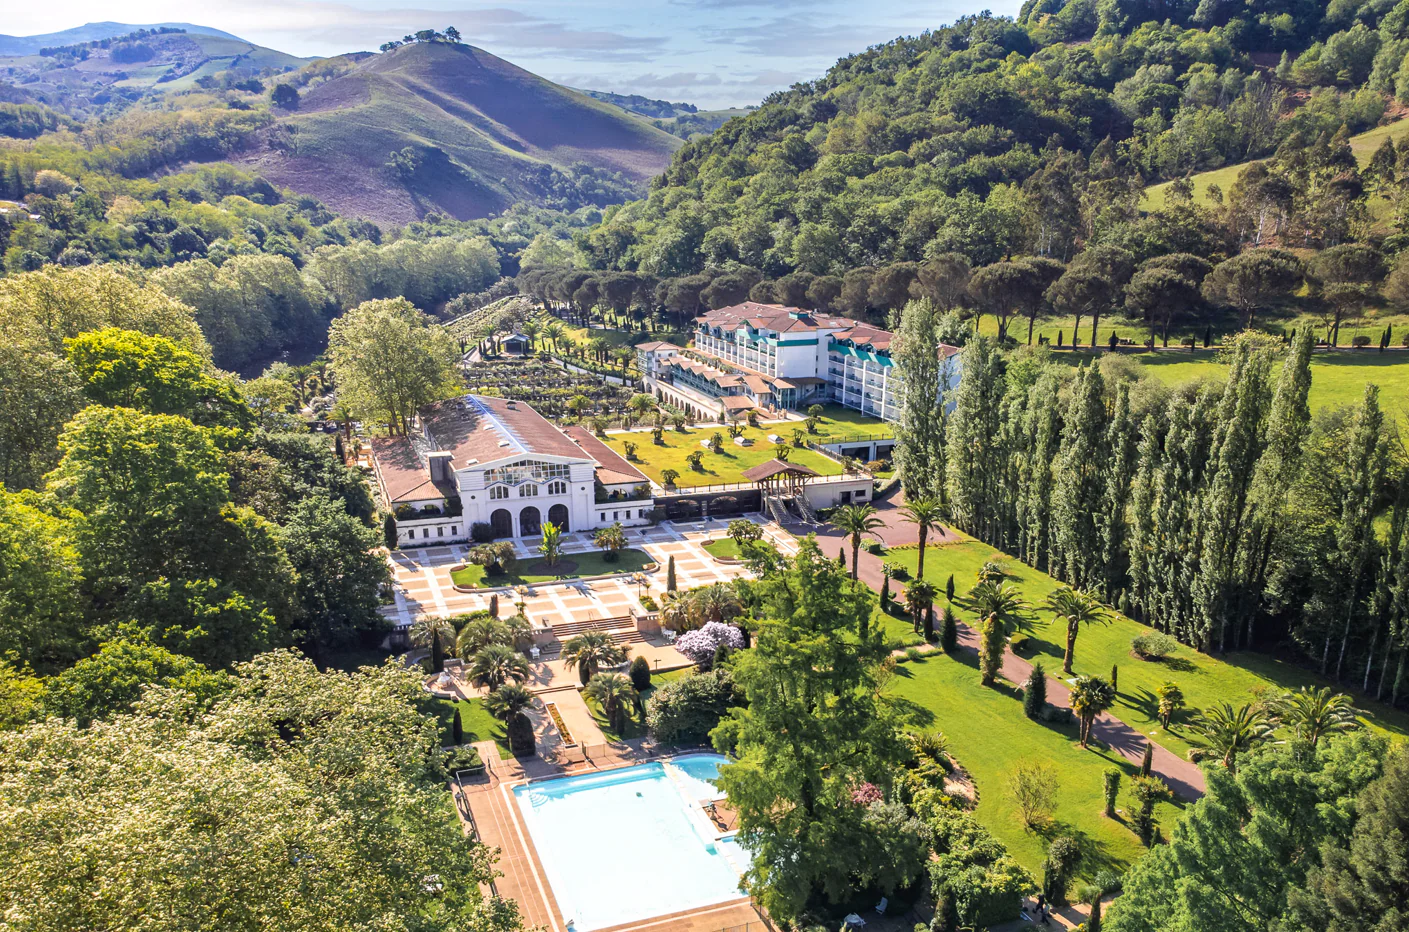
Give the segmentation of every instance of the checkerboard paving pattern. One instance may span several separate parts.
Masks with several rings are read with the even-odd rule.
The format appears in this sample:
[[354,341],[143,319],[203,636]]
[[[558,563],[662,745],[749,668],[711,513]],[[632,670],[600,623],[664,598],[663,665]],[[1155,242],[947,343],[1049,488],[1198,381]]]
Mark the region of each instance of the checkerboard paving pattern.
[[[574,580],[532,586],[533,594],[525,598],[525,613],[536,624],[550,625],[615,617],[644,611],[638,596],[649,591],[659,603],[666,586],[666,566],[671,555],[675,557],[678,588],[683,590],[747,575],[746,567],[720,565],[702,548],[705,542],[725,536],[727,520],[711,520],[686,523],[664,522],[654,527],[628,530],[629,546],[648,552],[661,568],[646,575],[649,585],[640,587],[627,576],[588,581]],[[464,561],[470,545],[462,544],[437,547],[404,549],[389,555],[393,570],[395,602],[381,611],[398,626],[410,625],[419,615],[445,616],[487,609],[491,593],[499,593],[501,615],[509,614],[516,595],[511,587],[470,593],[455,591],[449,570]],[[763,526],[765,537],[787,556],[797,552],[797,540],[776,524],[751,515],[749,519]],[[590,532],[565,535],[564,554],[594,550]],[[537,558],[536,541],[516,540],[515,549],[521,559]]]

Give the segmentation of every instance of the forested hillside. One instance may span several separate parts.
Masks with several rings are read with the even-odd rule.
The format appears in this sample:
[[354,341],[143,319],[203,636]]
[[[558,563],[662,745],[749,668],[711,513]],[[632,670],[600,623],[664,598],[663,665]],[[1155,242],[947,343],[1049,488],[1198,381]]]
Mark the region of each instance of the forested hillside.
[[[1054,0],[1025,6],[1018,21],[979,15],[913,38],[899,39],[841,60],[822,77],[769,97],[761,108],[682,148],[646,199],[616,208],[579,244],[584,265],[676,283],[687,313],[710,302],[700,291],[724,275],[719,301],[745,294],[859,315],[892,311],[915,293],[938,298],[939,257],[954,257],[976,268],[1030,256],[1101,274],[1113,291],[1093,298],[1043,293],[1064,268],[1053,264],[1032,274],[1001,267],[1005,287],[963,297],[964,302],[1000,316],[1129,308],[1136,317],[1190,316],[1236,306],[1223,288],[1199,298],[1206,271],[1252,245],[1318,250],[1354,240],[1397,252],[1400,217],[1376,229],[1365,207],[1370,190],[1397,199],[1404,179],[1394,150],[1362,174],[1344,143],[1347,137],[1392,117],[1409,87],[1399,75],[1409,44],[1409,4],[1145,3]],[[1196,207],[1177,189],[1155,213],[1141,206],[1146,184],[1268,155],[1262,169],[1224,191],[1218,203]],[[1125,290],[1132,274],[1170,254],[1192,254],[1199,265],[1136,295]],[[1235,328],[1250,317],[1245,308],[1230,317]]]

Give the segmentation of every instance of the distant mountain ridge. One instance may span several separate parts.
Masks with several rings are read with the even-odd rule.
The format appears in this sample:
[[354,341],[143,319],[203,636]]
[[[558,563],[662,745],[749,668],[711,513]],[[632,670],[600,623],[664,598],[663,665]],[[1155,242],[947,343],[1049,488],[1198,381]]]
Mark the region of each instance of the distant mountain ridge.
[[0,55],[33,55],[43,48],[68,45],[117,37],[143,29],[176,28],[192,34],[206,35],[239,40],[238,36],[213,28],[187,23],[173,22],[153,24],[128,24],[105,21],[89,23],[69,29],[47,34],[27,36],[0,35]]
[[644,182],[664,168],[681,141],[615,106],[554,83],[474,46],[445,42],[413,43],[374,55],[358,54],[323,60],[285,79],[302,90],[297,109],[280,111],[261,148],[236,161],[293,190],[319,198],[342,214],[384,222],[405,223],[434,211],[466,220],[498,213],[518,201],[565,208],[616,203],[644,189]]

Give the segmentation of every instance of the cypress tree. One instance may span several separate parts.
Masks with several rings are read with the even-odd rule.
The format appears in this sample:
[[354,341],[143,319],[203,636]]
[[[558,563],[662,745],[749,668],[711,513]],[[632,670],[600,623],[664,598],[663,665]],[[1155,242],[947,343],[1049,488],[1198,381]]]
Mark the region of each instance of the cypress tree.
[[957,619],[951,605],[946,605],[941,618],[941,629],[940,644],[942,649],[947,653],[951,653],[957,649]]
[[1110,678],[1112,692],[1118,692],[1118,665],[1113,663]]
[[1024,713],[1029,719],[1036,720],[1042,715],[1046,702],[1046,686],[1045,671],[1040,661],[1033,664],[1029,676],[1023,685],[1023,705]]
[[1030,390],[1030,399],[1025,412],[1025,438],[1027,449],[1022,459],[1018,481],[1019,495],[1016,518],[1020,529],[1019,555],[1023,561],[1039,569],[1046,569],[1050,540],[1051,499],[1053,483],[1053,463],[1057,456],[1060,436],[1059,413],[1059,386],[1053,373],[1045,371]]
[[383,526],[384,544],[389,550],[393,550],[397,549],[398,543],[398,529],[395,517],[391,513],[384,516]]
[[883,584],[880,596],[880,607],[883,612],[889,612],[890,594],[890,578],[887,574],[883,579]]
[[444,649],[441,642],[439,629],[436,629],[433,633],[431,654],[432,672],[438,674],[443,672],[444,668]]
[[994,469],[995,449],[1001,430],[1001,407],[1005,390],[1004,363],[993,340],[985,336],[977,336],[965,346],[963,377],[953,394],[954,408],[949,416],[946,434],[946,448],[949,453],[946,476],[951,513],[957,526],[983,540],[991,540],[995,515],[996,486],[999,480]]
[[1124,588],[1128,561],[1126,542],[1128,533],[1127,510],[1139,454],[1136,427],[1130,408],[1129,386],[1123,382],[1118,387],[1105,442],[1107,456],[1101,509],[1099,518],[1104,593],[1109,600],[1119,590]]
[[454,712],[452,731],[453,743],[457,746],[464,744],[463,728],[460,708],[456,708]]
[[898,402],[900,410],[895,426],[894,463],[907,499],[932,498],[943,502],[945,494],[945,407],[940,397],[952,373],[953,359],[941,360],[939,328],[943,310],[929,300],[914,300],[905,305],[899,316],[891,349],[895,375],[899,377]]
[[952,602],[955,594],[955,581],[954,574],[951,573],[948,578],[946,585],[946,599],[950,602]]
[[1218,652],[1226,651],[1228,628],[1236,623],[1240,601],[1235,590],[1237,557],[1246,525],[1245,502],[1260,452],[1259,435],[1267,402],[1266,375],[1269,363],[1264,353],[1254,353],[1248,342],[1239,343],[1217,414],[1217,429],[1209,489],[1201,498],[1198,516],[1202,547],[1193,588],[1194,625],[1198,644],[1205,650],[1216,643]]
[[499,618],[499,598],[497,593],[490,595],[488,607],[488,612],[492,618]]
[[1128,574],[1131,598],[1140,616],[1151,625],[1156,593],[1154,571],[1157,564],[1152,558],[1157,543],[1156,530],[1158,519],[1156,511],[1163,475],[1163,434],[1160,420],[1150,413],[1142,423],[1137,466],[1131,494],[1128,558]]
[[1107,420],[1103,396],[1104,382],[1099,369],[1094,363],[1079,370],[1066,416],[1061,442],[1061,452],[1056,463],[1052,510],[1052,554],[1050,572],[1077,588],[1087,589],[1104,580],[1100,563],[1102,554],[1101,535],[1097,524],[1104,490],[1105,439]]
[[1103,772],[1103,793],[1105,802],[1104,815],[1111,819],[1116,817],[1115,805],[1118,797],[1120,781],[1123,774],[1119,767],[1112,767]]
[[1149,777],[1151,773],[1153,754],[1153,743],[1147,740],[1145,745],[1139,772],[1140,776],[1145,777]]
[[932,643],[935,639],[935,614],[933,604],[927,607],[925,615],[923,634],[926,643]]
[[981,686],[992,687],[1001,668],[1005,645],[1004,626],[996,615],[990,615],[980,623],[980,633],[981,639],[979,664]]
[[670,555],[668,560],[667,571],[667,580],[666,584],[667,592],[677,592],[676,567],[675,555]]
[[[1376,492],[1384,465],[1385,453],[1381,436],[1383,417],[1378,401],[1378,387],[1370,383],[1365,389],[1362,403],[1356,414],[1347,455],[1346,488],[1333,558],[1341,586],[1339,609],[1344,619],[1333,677],[1339,682],[1353,621],[1359,608],[1365,576],[1376,543],[1373,531]],[[1331,636],[1328,630],[1321,663],[1322,673],[1326,671],[1331,645]]]

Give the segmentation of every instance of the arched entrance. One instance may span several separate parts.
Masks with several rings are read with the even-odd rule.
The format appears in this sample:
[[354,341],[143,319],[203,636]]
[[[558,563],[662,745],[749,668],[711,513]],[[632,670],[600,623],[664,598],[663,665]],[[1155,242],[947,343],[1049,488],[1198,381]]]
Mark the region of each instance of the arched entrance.
[[512,515],[508,510],[500,508],[494,511],[491,516],[490,524],[495,538],[510,538],[514,536]]
[[541,531],[541,513],[535,506],[527,506],[521,510],[519,518],[520,530],[520,537],[531,537],[538,536]]
[[672,500],[666,505],[667,517],[673,520],[691,519],[700,517],[702,512],[701,506],[698,500],[690,498]]
[[556,504],[550,507],[548,514],[548,521],[558,528],[561,532],[566,533],[570,531],[569,522],[569,513],[567,507],[562,504]]

